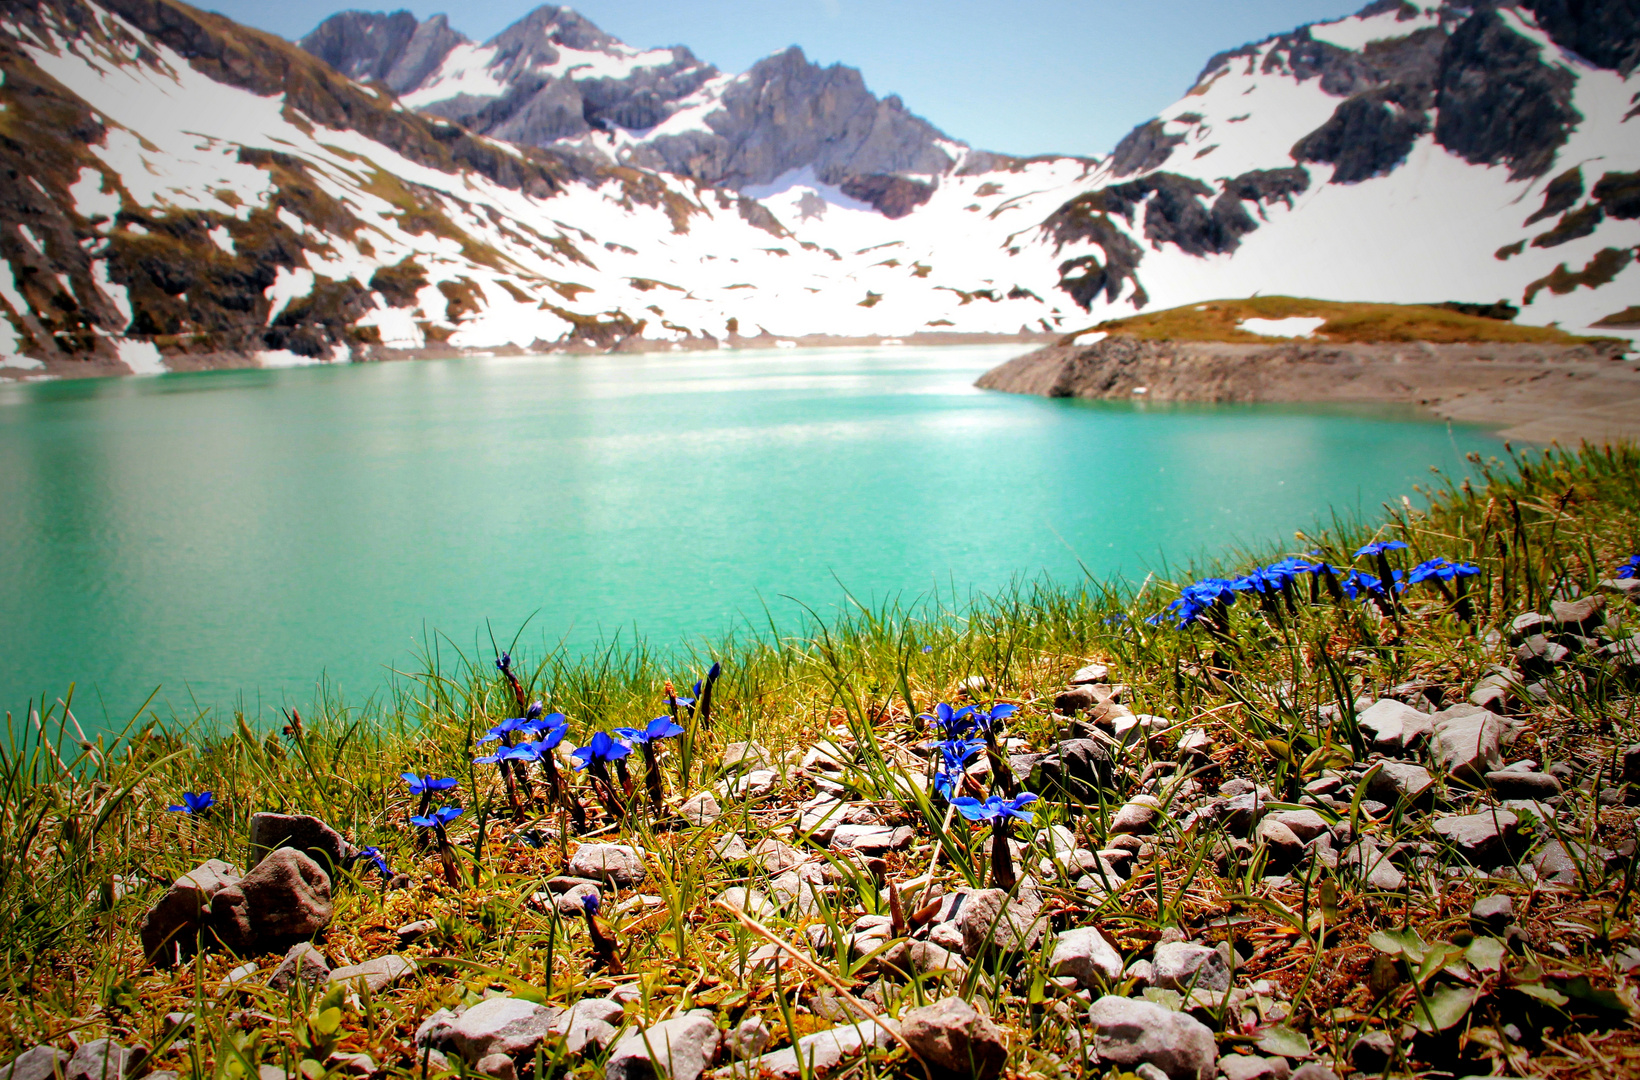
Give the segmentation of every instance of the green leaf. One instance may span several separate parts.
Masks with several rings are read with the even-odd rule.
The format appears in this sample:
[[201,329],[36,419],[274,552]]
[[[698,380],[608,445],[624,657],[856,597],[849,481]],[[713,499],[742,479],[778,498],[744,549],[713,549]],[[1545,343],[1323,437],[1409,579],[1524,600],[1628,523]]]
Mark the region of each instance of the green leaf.
[[340,1026],[342,1018],[342,1012],[340,1008],[333,1007],[324,1010],[318,1014],[314,1021],[313,1026],[321,1035],[328,1036],[334,1034]]
[[1286,1025],[1280,1025],[1270,1029],[1264,1033],[1257,1043],[1258,1048],[1267,1054],[1290,1058],[1305,1058],[1311,1055],[1311,1047],[1306,1035]]
[[1613,991],[1594,988],[1584,975],[1562,982],[1562,988],[1568,997],[1603,1010],[1629,1015],[1631,1011],[1627,1003]]
[[1416,931],[1409,928],[1402,930],[1376,931],[1369,936],[1368,940],[1376,949],[1393,956],[1403,956],[1412,964],[1418,964],[1422,962],[1428,947]]
[[1505,947],[1499,939],[1488,936],[1477,936],[1465,952],[1464,956],[1468,963],[1479,971],[1496,971],[1501,970]]
[[1264,739],[1264,745],[1270,754],[1279,760],[1289,762],[1294,759],[1290,745],[1286,740],[1272,739]]
[[1322,882],[1320,889],[1320,898],[1322,909],[1329,923],[1335,924],[1339,921],[1340,915],[1338,904],[1338,889],[1336,883],[1330,878]]
[[1416,978],[1417,983],[1421,985],[1455,961],[1461,960],[1465,953],[1464,948],[1448,943],[1442,942],[1431,945],[1418,971]]
[[1460,1022],[1469,1011],[1479,994],[1475,988],[1448,986],[1444,985],[1436,988],[1414,1006],[1412,1020],[1413,1025],[1426,1034],[1447,1030]]
[[1570,1000],[1567,996],[1552,988],[1539,983],[1522,983],[1516,985],[1514,989],[1528,996],[1556,1007],[1564,1006]]
[[1179,1011],[1183,1003],[1183,997],[1174,990],[1152,987],[1145,990],[1143,995],[1145,999],[1174,1011]]
[[299,1066],[299,1071],[306,1080],[322,1080],[325,1075],[325,1067],[318,1061],[310,1058],[302,1060]]

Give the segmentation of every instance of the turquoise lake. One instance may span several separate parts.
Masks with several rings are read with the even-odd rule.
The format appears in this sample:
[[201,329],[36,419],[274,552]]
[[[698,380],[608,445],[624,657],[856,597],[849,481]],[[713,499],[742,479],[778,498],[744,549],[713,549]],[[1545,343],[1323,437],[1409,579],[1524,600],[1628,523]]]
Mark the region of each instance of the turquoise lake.
[[1048,400],[975,390],[972,380],[1021,346],[490,358],[13,385],[0,388],[0,704],[20,716],[31,698],[61,696],[73,680],[80,722],[120,725],[156,686],[161,716],[237,703],[269,720],[278,705],[307,705],[323,677],[350,703],[379,692],[433,631],[487,659],[489,624],[504,642],[533,614],[523,639],[534,654],[561,639],[574,651],[635,631],[660,648],[718,634],[748,620],[797,625],[801,602],[832,612],[845,586],[863,600],[994,589],[1020,577],[1131,574],[1247,543],[1285,542],[1331,508],[1370,513],[1440,469],[1462,472],[1465,452],[1501,453],[1501,443],[1482,432],[1421,419],[1410,410],[1259,406],[1164,406]]

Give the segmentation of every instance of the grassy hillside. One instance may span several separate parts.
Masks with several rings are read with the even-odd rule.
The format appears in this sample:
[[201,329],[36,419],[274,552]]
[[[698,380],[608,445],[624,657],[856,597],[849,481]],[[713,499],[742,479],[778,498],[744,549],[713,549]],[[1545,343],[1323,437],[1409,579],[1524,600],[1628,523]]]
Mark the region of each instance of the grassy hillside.
[[1572,336],[1555,328],[1518,325],[1505,320],[1469,314],[1436,305],[1406,305],[1325,301],[1281,296],[1257,296],[1252,298],[1219,300],[1106,321],[1062,339],[1063,344],[1074,344],[1078,338],[1096,332],[1147,339],[1238,342],[1272,344],[1284,339],[1258,335],[1238,327],[1249,318],[1277,320],[1298,317],[1322,317],[1327,320],[1306,340],[1367,343],[1425,341],[1434,343],[1501,342],[1569,345],[1605,339]]
[[[1633,448],[1492,462],[1474,484],[1441,485],[1427,512],[1403,503],[1372,523],[1335,522],[1209,571],[1237,576],[1280,556],[1323,559],[1336,569],[1263,594],[1245,583],[1182,629],[1168,609],[1189,580],[1027,586],[955,611],[941,601],[866,610],[793,636],[736,637],[699,656],[635,651],[515,659],[516,691],[489,656],[435,655],[393,701],[359,707],[333,701],[272,731],[226,717],[221,729],[142,714],[120,735],[85,741],[66,704],[45,702],[12,715],[0,765],[0,1061],[39,1042],[66,1050],[104,1036],[150,1052],[130,1076],[160,1069],[191,1077],[436,1075],[473,1069],[457,1045],[417,1046],[416,1029],[435,1009],[472,1007],[497,994],[558,1007],[611,994],[625,1036],[693,1009],[721,1030],[761,1020],[772,1051],[842,1023],[847,994],[890,1016],[949,995],[980,1001],[995,1023],[1011,1075],[1099,1075],[1087,1002],[1131,996],[1188,1014],[1220,1055],[1272,1055],[1370,1074],[1632,1075],[1640,1065],[1636,1028],[1634,786],[1621,751],[1640,737],[1639,655],[1612,648],[1634,632],[1636,601],[1597,591],[1640,546],[1640,455]],[[368,993],[339,985],[268,989],[284,948],[215,949],[167,970],[146,965],[136,929],[173,879],[210,857],[244,865],[250,816],[264,809],[316,815],[384,860],[334,869],[332,918],[316,944],[337,966],[398,952],[418,968]],[[547,801],[547,773],[527,766],[528,787],[508,785],[477,739],[532,699],[568,716],[568,743],[673,712],[667,680],[681,692],[716,661],[722,669],[708,713],[683,706],[656,762],[666,801],[654,808],[641,754],[626,758],[634,784],[593,782],[560,759],[565,801]],[[987,853],[991,826],[966,822],[931,784],[930,729],[912,718],[942,704],[1017,707],[995,733],[1014,755],[1075,746],[1095,768],[1083,782],[975,745],[961,787],[978,796],[1010,777],[1040,796],[1012,826],[1016,882]],[[1539,802],[1504,806],[1505,781],[1443,768],[1430,746],[1386,750],[1357,710],[1378,698],[1449,709],[1500,668],[1522,673],[1495,696],[1517,736],[1500,760],[1529,763]],[[1000,883],[1047,931],[1042,944],[1007,952],[985,940],[941,971],[894,944],[928,935],[938,894]],[[604,887],[597,921],[553,900],[568,861],[591,841],[641,845],[646,878],[632,887]],[[1144,984],[1142,967],[1178,938],[1221,949],[1230,990]],[[1517,657],[1513,620],[1565,598],[1601,595],[1606,609],[1569,632],[1541,627],[1573,651]],[[539,1035],[512,1048],[519,1076],[602,1075],[609,1052]],[[812,811],[817,793],[834,793],[852,820],[889,827],[881,857],[827,844]],[[1392,601],[1365,583],[1383,564],[1356,550],[1371,540],[1406,543],[1383,554],[1402,572],[1441,556],[1473,575],[1414,583]],[[1092,926],[1119,952],[1125,973],[1053,968],[1056,934]],[[886,1040],[856,1075],[924,1076],[913,1049]],[[1446,828],[1455,815],[1495,823],[1513,814],[1501,848],[1469,847]],[[434,831],[408,821],[443,802],[457,808],[443,865]],[[712,789],[723,814],[702,827],[676,813],[681,797]],[[1381,782],[1414,764],[1429,768],[1429,789],[1398,799]],[[401,771],[455,780],[432,804],[417,802]],[[1067,694],[1071,674],[1092,661],[1108,665],[1107,681]],[[1508,897],[1513,914],[1471,919],[1477,898]],[[1308,302],[1264,299],[1243,310],[1280,318]],[[208,790],[216,804],[198,815],[166,809]],[[741,915],[721,902],[731,886],[758,890]],[[1259,813],[1295,821],[1292,830],[1249,824]],[[777,964],[773,938],[804,958]],[[1297,822],[1320,822],[1300,851]]]

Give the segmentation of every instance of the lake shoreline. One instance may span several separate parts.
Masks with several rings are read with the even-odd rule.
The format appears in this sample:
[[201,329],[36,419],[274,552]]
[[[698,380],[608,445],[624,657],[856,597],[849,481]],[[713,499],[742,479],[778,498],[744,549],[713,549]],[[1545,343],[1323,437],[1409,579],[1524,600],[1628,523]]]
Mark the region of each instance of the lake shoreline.
[[1617,346],[1601,343],[1570,346],[1495,342],[1467,344],[1287,342],[1264,344],[1161,340],[1116,336],[1088,345],[1051,345],[1009,361],[982,375],[975,385],[983,389],[1051,397],[1160,402],[1243,403],[1376,403],[1416,405],[1443,419],[1486,427],[1505,439],[1528,443],[1574,445],[1640,439],[1640,367]]

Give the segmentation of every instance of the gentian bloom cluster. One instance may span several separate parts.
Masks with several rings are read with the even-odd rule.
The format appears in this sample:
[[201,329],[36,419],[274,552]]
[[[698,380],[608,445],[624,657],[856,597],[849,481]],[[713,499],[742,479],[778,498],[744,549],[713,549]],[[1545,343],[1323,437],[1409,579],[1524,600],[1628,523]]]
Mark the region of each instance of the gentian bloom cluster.
[[1626,580],[1640,577],[1640,554],[1635,554],[1617,568],[1615,576],[1619,580]]
[[1427,580],[1449,581],[1477,575],[1481,572],[1477,566],[1467,563],[1450,563],[1444,558],[1436,557],[1419,564],[1406,573],[1406,582],[1408,586],[1415,585]]
[[667,716],[653,718],[643,729],[627,728],[616,728],[615,733],[629,744],[639,748],[645,760],[646,770],[646,782],[652,805],[657,814],[663,810],[664,791],[655,744],[659,739],[670,738],[683,734],[684,729]]
[[984,800],[966,797],[953,798],[950,803],[966,820],[991,823],[991,838],[990,842],[993,886],[1010,891],[1017,882],[1010,845],[1012,820],[1032,821],[1033,813],[1024,808],[1039,797],[1027,791],[1011,798],[994,795]]

